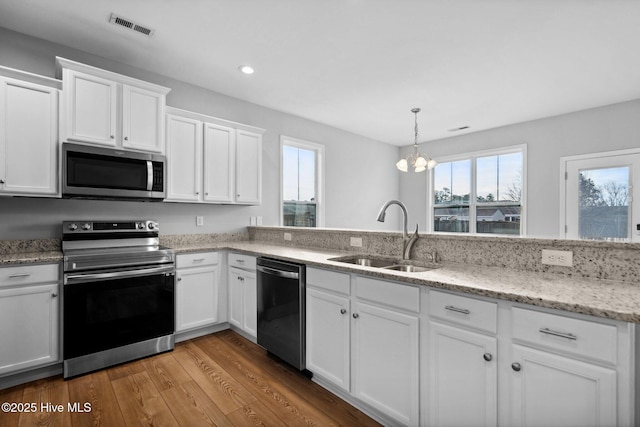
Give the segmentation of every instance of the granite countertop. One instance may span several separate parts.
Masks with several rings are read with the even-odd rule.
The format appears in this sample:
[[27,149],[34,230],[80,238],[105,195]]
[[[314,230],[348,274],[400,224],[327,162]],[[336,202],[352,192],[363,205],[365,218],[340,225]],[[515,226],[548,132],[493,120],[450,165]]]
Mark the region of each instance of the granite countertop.
[[[350,273],[356,273],[391,280],[506,300],[636,323],[640,323],[640,284],[610,280],[577,278],[555,273],[543,273],[461,264],[438,264],[437,268],[423,272],[409,273],[343,263],[329,260],[335,257],[355,254],[351,252],[343,252],[290,247],[258,242],[237,241],[225,242],[171,245],[177,254],[226,249],[258,256],[268,256],[306,264],[310,266],[329,268]],[[0,254],[0,265],[12,265],[30,263],[58,262],[62,260],[62,252],[49,252]]]

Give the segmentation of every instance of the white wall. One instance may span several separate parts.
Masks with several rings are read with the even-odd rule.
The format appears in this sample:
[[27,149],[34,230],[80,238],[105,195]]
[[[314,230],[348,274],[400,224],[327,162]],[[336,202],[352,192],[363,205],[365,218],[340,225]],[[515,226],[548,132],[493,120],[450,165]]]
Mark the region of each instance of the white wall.
[[[399,228],[399,215],[391,214],[384,225],[375,221],[378,209],[386,200],[398,197],[399,179],[393,164],[399,152],[399,148],[308,120],[229,97],[177,80],[162,76],[162,70],[146,71],[67,47],[0,28],[0,65],[55,78],[55,57],[59,56],[172,88],[167,97],[167,105],[267,129],[263,139],[263,205],[254,207],[210,205],[43,199],[0,197],[0,239],[51,238],[60,236],[60,225],[62,220],[83,218],[118,219],[137,217],[150,217],[160,221],[163,234],[233,232],[241,230],[248,224],[250,216],[263,216],[263,225],[279,225],[279,138],[281,134],[325,145],[326,166],[325,187],[325,226],[335,228],[361,228],[373,230],[394,230]],[[205,216],[205,227],[195,227],[195,215]]]
[[[426,143],[420,146],[420,151],[425,152],[434,158],[520,144],[527,144],[528,167],[528,221],[528,237],[557,238],[559,228],[559,207],[560,187],[559,180],[560,158],[566,156],[634,148],[640,147],[640,99],[628,102],[507,126]],[[422,212],[419,218],[422,231],[426,229],[426,197],[427,183],[426,174],[415,174],[402,175],[400,183],[400,197],[406,202],[411,212]],[[640,180],[636,177],[635,184],[640,186]],[[400,151],[407,152],[410,147],[405,147]]]

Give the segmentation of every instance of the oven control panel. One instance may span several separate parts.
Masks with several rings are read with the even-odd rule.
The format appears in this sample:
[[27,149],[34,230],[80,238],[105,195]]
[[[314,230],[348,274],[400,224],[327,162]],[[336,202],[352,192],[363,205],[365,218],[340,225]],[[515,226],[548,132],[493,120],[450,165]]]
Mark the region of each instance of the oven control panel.
[[141,232],[159,232],[159,227],[158,222],[154,220],[113,221],[63,221],[63,235],[85,233],[85,234],[107,232],[126,232],[130,233]]

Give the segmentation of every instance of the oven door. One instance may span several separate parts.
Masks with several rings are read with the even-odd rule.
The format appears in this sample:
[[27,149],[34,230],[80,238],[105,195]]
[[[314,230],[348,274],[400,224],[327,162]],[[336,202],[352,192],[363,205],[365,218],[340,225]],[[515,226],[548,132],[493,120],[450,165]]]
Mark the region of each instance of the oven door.
[[175,314],[174,310],[175,270],[172,265],[167,266],[67,274],[64,275],[63,302],[63,356],[65,360],[167,335],[174,333]]

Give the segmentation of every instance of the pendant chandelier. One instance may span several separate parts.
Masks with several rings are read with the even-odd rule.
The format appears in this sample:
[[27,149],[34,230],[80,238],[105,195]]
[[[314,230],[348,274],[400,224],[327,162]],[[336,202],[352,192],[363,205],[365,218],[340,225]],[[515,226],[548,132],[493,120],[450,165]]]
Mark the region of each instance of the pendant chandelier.
[[421,172],[427,169],[431,169],[437,165],[437,162],[425,154],[418,153],[418,134],[417,113],[420,112],[420,108],[414,108],[410,111],[415,114],[415,135],[413,147],[414,152],[406,157],[399,160],[396,164],[397,169],[403,172],[407,172],[409,165],[414,168],[414,172]]

